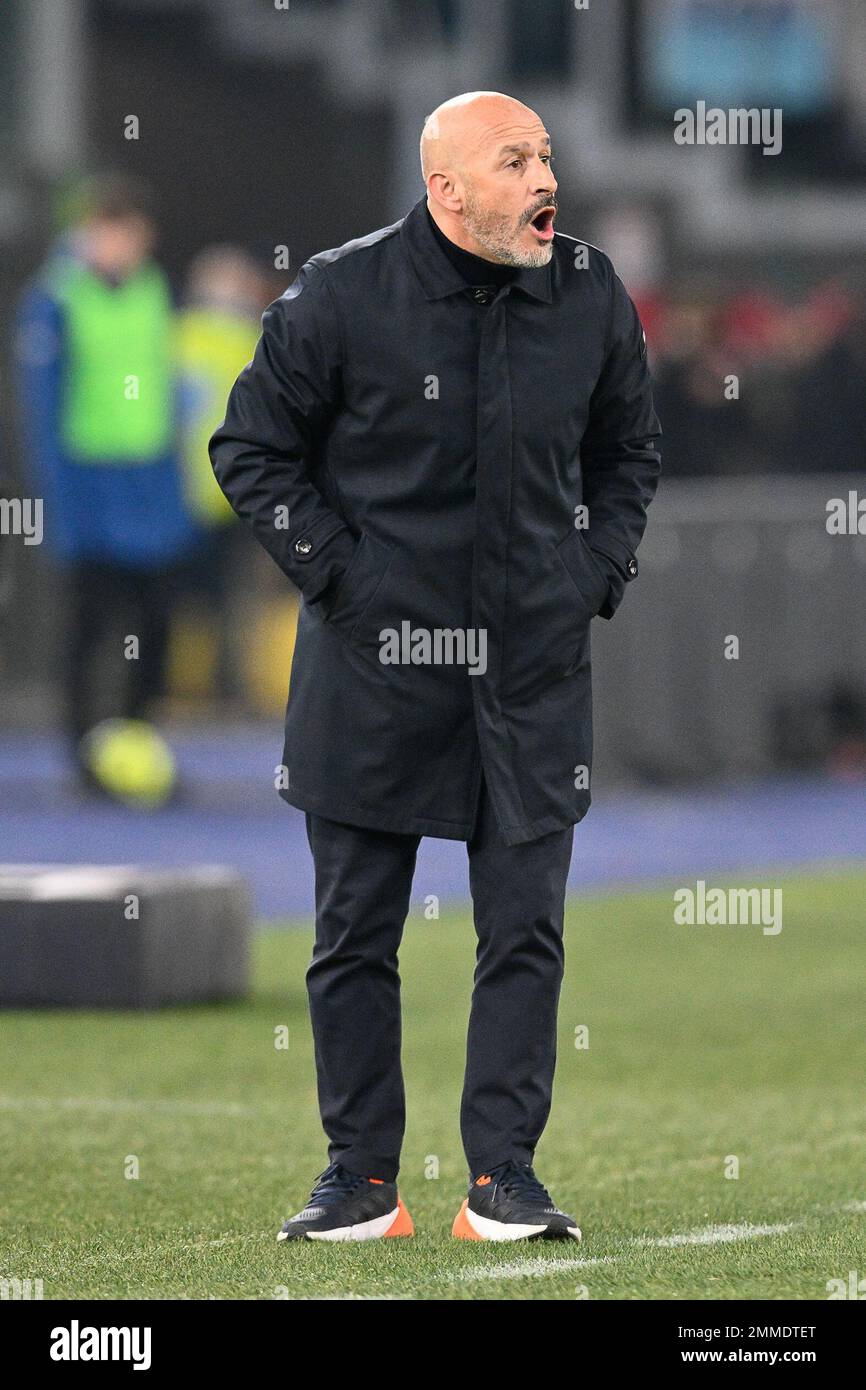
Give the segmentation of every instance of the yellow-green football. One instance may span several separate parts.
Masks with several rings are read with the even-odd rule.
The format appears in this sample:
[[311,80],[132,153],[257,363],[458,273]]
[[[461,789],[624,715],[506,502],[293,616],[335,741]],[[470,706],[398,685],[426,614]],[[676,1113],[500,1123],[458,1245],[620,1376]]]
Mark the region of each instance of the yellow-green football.
[[143,808],[154,808],[165,803],[173,791],[176,780],[176,765],[171,749],[156,729],[145,721],[115,718],[103,721],[87,733],[82,741],[82,755],[91,774],[108,793],[120,801]]

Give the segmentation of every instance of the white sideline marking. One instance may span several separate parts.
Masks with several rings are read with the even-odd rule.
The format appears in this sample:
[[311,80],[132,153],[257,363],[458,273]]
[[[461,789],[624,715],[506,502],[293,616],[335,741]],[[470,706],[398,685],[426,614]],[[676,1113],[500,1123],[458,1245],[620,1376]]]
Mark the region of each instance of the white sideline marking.
[[203,1102],[154,1098],[144,1098],[137,1100],[79,1097],[21,1097],[0,1095],[0,1110],[39,1110],[47,1112],[66,1110],[91,1110],[109,1113],[126,1113],[142,1110],[146,1111],[220,1117],[258,1114],[257,1108],[229,1102]]
[[[654,1238],[643,1237],[627,1239],[623,1244],[633,1247],[678,1248],[690,1245],[703,1245],[744,1241],[786,1233],[803,1225],[801,1221],[788,1223],[768,1224],[755,1224],[747,1223],[712,1226],[689,1232]],[[524,1262],[484,1267],[478,1266],[462,1270],[457,1274],[448,1276],[448,1282],[533,1277],[541,1277],[564,1270],[615,1263],[624,1259],[624,1255],[570,1260],[564,1259],[546,1261],[540,1258]],[[847,1209],[865,1207],[866,1204],[848,1204]]]
[[655,1238],[643,1238],[633,1243],[660,1248],[670,1248],[689,1245],[708,1245],[718,1243],[726,1243],[784,1234],[802,1225],[801,1221],[788,1223],[768,1224],[756,1224],[746,1223],[711,1226],[684,1233]]
[[618,1257],[610,1256],[601,1257],[545,1260],[541,1257],[528,1261],[484,1267],[472,1267],[446,1276],[448,1282],[474,1281],[484,1279],[506,1279],[522,1277],[541,1277],[564,1270],[615,1263]]

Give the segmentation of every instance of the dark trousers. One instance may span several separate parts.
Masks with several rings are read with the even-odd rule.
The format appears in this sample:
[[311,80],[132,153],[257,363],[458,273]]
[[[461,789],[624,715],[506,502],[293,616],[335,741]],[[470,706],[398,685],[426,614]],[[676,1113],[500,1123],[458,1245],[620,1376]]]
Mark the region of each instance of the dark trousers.
[[[352,1171],[389,1180],[396,1178],[405,1123],[405,1100],[400,1058],[401,1024],[397,954],[408,909],[419,836],[360,829],[307,814],[307,832],[315,864],[317,921],[314,954],[307,976],[322,1122],[329,1140],[329,1156]],[[468,847],[470,886],[478,941],[461,1112],[461,1134],[470,1171],[475,1175],[508,1159],[530,1163],[549,1114],[556,1055],[556,1020],[564,960],[562,936],[565,888],[572,849],[573,827],[512,848],[504,844],[484,784],[475,825]]]
[[[70,611],[64,667],[65,724],[71,741],[76,745],[84,734],[104,717],[144,718],[164,690],[165,666],[174,589],[171,572],[126,569],[106,562],[78,562],[68,573]],[[127,637],[138,637],[138,659],[126,659],[124,645]]]

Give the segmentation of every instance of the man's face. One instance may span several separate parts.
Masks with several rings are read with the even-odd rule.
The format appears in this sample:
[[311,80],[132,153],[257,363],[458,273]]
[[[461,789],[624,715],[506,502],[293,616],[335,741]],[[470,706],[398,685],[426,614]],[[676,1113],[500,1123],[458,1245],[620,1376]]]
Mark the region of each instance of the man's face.
[[538,118],[529,113],[492,123],[469,145],[462,160],[463,225],[487,258],[518,267],[538,267],[549,263],[553,250],[553,220],[555,215],[557,182],[552,172],[549,136]]
[[131,214],[121,218],[94,217],[86,227],[84,234],[84,245],[86,258],[99,272],[111,276],[125,277],[137,270],[150,254],[154,239],[153,229],[148,218],[137,214]]

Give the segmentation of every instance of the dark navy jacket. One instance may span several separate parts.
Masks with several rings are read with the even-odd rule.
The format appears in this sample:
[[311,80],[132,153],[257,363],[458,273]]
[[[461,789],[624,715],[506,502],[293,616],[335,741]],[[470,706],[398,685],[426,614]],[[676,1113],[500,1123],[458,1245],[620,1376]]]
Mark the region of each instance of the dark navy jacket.
[[[288,291],[267,309],[256,355],[237,380],[210,449],[215,474],[229,500],[302,594],[287,714],[283,797],[294,806],[342,822],[394,831],[465,840],[471,832],[483,765],[499,824],[508,843],[525,842],[580,820],[588,808],[592,739],[589,623],[596,614],[610,619],[638,570],[635,557],[660,468],[644,333],[628,295],[603,252],[557,233],[550,265],[524,270],[490,294],[471,290],[435,240],[422,199],[402,221],[310,259]],[[464,633],[469,628],[487,642],[483,673],[466,664],[385,664],[381,659],[385,634]]]

